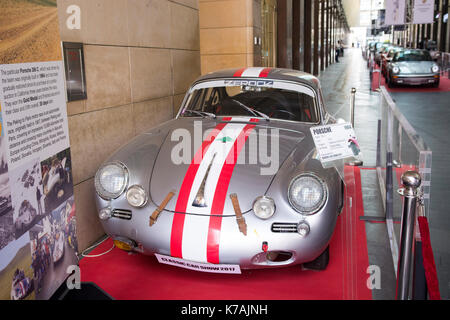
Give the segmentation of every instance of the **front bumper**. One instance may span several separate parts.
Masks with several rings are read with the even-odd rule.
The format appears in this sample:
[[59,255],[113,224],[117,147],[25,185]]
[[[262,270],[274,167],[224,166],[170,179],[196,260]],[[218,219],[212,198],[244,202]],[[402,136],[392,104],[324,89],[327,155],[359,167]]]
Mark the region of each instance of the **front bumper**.
[[[251,212],[244,214],[247,230],[246,236],[239,231],[235,216],[222,217],[220,232],[216,235],[219,239],[219,264],[227,264],[238,265],[243,269],[256,269],[287,266],[310,262],[319,256],[327,247],[333,234],[338,215],[335,202],[330,202],[316,215],[304,218],[300,215],[289,220],[278,219],[276,214],[270,219],[265,221],[258,218]],[[147,255],[161,254],[167,256],[171,256],[171,235],[174,212],[162,211],[153,227],[149,227],[149,218],[156,207],[151,203],[144,208],[140,209],[133,208],[131,220],[126,220],[115,217],[101,221],[104,229],[113,239],[130,240],[137,245],[133,249]],[[295,232],[287,233],[272,232],[272,225],[277,222],[295,224],[306,221],[310,227],[310,232],[305,238]],[[197,234],[195,228],[187,231],[185,226],[183,237],[188,232],[196,237],[191,243],[197,243],[201,250],[206,250],[207,237],[200,227]],[[197,249],[194,245],[185,249],[183,241],[183,256],[178,258],[201,263],[209,263],[204,259],[195,258],[190,252]],[[210,216],[200,216],[188,215],[190,225],[204,226],[209,224]],[[101,209],[110,204],[103,200],[97,198],[97,208]],[[275,254],[283,257],[282,261],[271,259]],[[267,249],[263,245],[267,243]]]
[[396,84],[411,85],[419,85],[434,84],[439,82],[440,78],[439,74],[433,74],[431,75],[395,75],[392,77],[392,81]]

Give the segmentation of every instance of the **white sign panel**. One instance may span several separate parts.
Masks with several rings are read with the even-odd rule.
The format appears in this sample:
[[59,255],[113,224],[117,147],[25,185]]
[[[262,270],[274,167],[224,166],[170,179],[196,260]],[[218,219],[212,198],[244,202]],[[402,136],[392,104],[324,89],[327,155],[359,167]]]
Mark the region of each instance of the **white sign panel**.
[[385,4],[386,8],[385,25],[401,25],[405,24],[406,2],[405,0],[386,0]]
[[[27,1],[25,11],[22,1],[1,1],[0,18],[1,25],[0,56],[0,258],[0,300],[13,299],[45,300],[50,298],[65,281],[68,275],[67,268],[78,264],[75,207],[66,99],[65,81],[56,1]],[[25,21],[35,21],[29,28]]]
[[413,17],[413,23],[416,24],[428,24],[433,23],[434,17],[434,9],[435,1],[433,0],[415,0],[414,4]]
[[196,271],[212,273],[231,274],[241,274],[241,270],[239,265],[230,265],[210,264],[194,262],[168,256],[157,254],[155,255],[159,263],[175,266],[187,269]]
[[337,124],[314,127],[310,128],[315,145],[320,157],[321,162],[324,163],[351,158],[356,158],[360,153],[360,148],[352,125],[348,123]]
[[65,90],[63,73],[64,67],[62,61],[50,61],[48,62],[40,62],[2,65],[1,69],[0,100],[2,105],[3,125],[9,167],[10,170],[20,166],[37,157],[46,159],[69,147],[68,125],[65,96]]

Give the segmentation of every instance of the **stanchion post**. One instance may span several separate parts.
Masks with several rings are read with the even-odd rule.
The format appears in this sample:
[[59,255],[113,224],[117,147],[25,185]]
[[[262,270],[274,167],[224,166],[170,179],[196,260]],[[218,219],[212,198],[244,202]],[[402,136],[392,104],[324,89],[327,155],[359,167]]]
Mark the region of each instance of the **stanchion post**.
[[373,75],[373,63],[372,54],[370,51],[369,56],[368,62],[369,66],[369,70],[370,82],[370,91],[372,91]]
[[[350,115],[352,127],[355,128],[355,106],[356,92],[356,88],[352,88],[351,91],[350,110]],[[356,159],[357,160],[352,161],[346,164],[353,166],[362,166],[363,164],[364,163],[360,160]]]
[[352,88],[351,91],[351,98],[350,109],[351,123],[354,129],[355,125],[355,104],[356,88]]
[[382,65],[380,62],[380,67],[378,81],[378,90],[381,90],[382,70]]
[[397,281],[397,300],[408,300],[409,297],[411,273],[411,268],[414,255],[414,232],[418,189],[421,184],[421,177],[418,172],[408,171],[402,175],[402,181],[404,188],[398,191],[404,197],[401,227],[399,255]]

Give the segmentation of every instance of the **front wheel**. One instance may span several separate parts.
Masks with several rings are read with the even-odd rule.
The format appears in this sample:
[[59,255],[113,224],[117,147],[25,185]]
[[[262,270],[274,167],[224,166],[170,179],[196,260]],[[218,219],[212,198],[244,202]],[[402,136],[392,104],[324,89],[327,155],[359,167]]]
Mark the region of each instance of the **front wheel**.
[[322,271],[326,269],[328,265],[329,261],[329,245],[322,253],[321,255],[314,260],[310,262],[302,264],[305,269],[317,271]]

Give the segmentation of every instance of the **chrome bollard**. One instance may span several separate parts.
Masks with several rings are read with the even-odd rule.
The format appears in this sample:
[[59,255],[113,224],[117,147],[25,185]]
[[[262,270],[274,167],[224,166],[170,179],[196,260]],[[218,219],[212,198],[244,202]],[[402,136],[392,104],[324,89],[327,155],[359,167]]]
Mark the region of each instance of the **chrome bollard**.
[[354,129],[355,125],[355,102],[356,88],[352,88],[351,91],[351,96],[350,111],[351,123]]
[[[356,90],[357,92],[356,88],[352,88],[351,91],[350,110],[350,115],[352,127],[355,128],[355,106]],[[346,164],[354,166],[362,166],[363,164],[364,163],[360,160],[355,160]]]
[[399,194],[403,196],[404,198],[401,226],[398,268],[397,279],[397,300],[408,300],[409,298],[411,272],[411,268],[414,255],[414,233],[417,201],[418,195],[418,190],[421,184],[421,176],[416,171],[407,171],[402,176],[402,182],[405,188],[399,190]]

